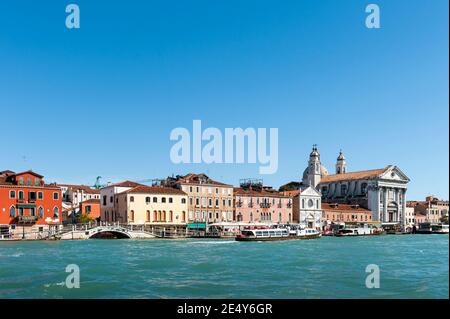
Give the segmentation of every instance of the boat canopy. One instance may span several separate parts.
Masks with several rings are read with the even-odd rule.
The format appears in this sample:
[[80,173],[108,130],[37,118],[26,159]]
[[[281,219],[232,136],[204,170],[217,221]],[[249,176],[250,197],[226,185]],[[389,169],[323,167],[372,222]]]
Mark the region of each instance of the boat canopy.
[[187,224],[187,228],[190,229],[206,229],[206,223],[189,223],[191,224]]

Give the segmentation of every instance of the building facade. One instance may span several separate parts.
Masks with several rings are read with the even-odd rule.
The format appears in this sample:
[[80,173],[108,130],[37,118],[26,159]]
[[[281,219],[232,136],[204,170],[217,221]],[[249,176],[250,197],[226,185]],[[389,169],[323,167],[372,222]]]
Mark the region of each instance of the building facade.
[[4,171],[0,172],[0,220],[1,236],[13,238],[28,238],[35,239],[53,226],[57,226],[61,224],[61,213],[62,209],[61,190],[56,184],[46,184],[42,176],[30,170],[25,172],[17,173],[10,171]]
[[433,196],[429,196],[423,201],[414,201],[410,203],[414,208],[414,212],[425,216],[426,222],[434,223],[447,222],[448,224],[449,205],[449,201],[439,199]]
[[80,215],[82,216],[86,216],[93,220],[100,221],[101,215],[100,203],[100,199],[90,199],[84,201],[79,204],[80,210]]
[[390,165],[383,168],[363,171],[348,172],[346,160],[342,150],[337,158],[335,174],[329,174],[325,167],[321,164],[319,151],[315,145],[308,161],[308,166],[303,175],[302,183],[303,187],[309,186],[314,187],[321,193],[322,198],[322,202],[356,205],[368,209],[372,212],[372,220],[384,223],[397,223],[405,226],[406,196],[407,186],[410,179],[396,166]]
[[117,207],[118,209],[119,218],[129,224],[139,225],[150,224],[186,224],[188,206],[187,202],[188,198],[187,194],[179,189],[160,186],[137,186],[116,195],[118,203]]
[[169,177],[163,182],[165,186],[178,188],[188,195],[188,208],[187,223],[208,223],[233,222],[233,186],[213,180],[205,174],[188,174],[184,176]]
[[372,222],[372,212],[369,210],[361,207],[357,205],[341,204],[335,203],[334,204],[328,203],[322,203],[323,215],[323,225],[329,225],[333,223],[368,223]]
[[85,185],[60,184],[56,184],[61,188],[62,194],[62,198],[63,202],[68,203],[73,206],[78,206],[81,202],[93,199],[100,200],[100,189],[95,189]]
[[313,187],[309,186],[300,190],[298,197],[299,213],[298,218],[298,222],[302,227],[307,228],[322,229],[322,212],[323,214],[322,205],[321,194]]
[[263,186],[262,181],[247,180],[242,182],[239,188],[234,188],[233,195],[234,193],[234,220],[239,223],[261,223],[270,225],[271,224],[289,224],[293,223],[293,202],[291,197],[267,187]]
[[100,207],[101,213],[100,221],[109,222],[113,223],[117,222],[122,223],[126,223],[127,220],[126,215],[119,213],[117,194],[122,193],[135,187],[144,185],[135,182],[129,181],[124,181],[122,182],[108,185],[100,189],[101,205]]

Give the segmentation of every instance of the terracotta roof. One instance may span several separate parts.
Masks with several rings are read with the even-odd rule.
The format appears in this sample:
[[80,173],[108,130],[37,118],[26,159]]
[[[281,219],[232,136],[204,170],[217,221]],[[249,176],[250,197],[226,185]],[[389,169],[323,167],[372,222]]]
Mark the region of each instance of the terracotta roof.
[[39,174],[38,174],[31,170],[26,170],[28,171],[25,171],[13,174],[15,175],[18,176],[16,175],[31,174],[38,177],[43,178],[43,176]]
[[145,185],[137,183],[132,181],[126,180],[121,182],[109,185],[107,187],[111,186],[124,187],[130,187],[145,186]]
[[187,195],[186,193],[181,190],[175,188],[158,186],[149,186],[141,185],[121,193],[131,193],[152,194],[162,194],[183,195]]
[[322,203],[322,210],[327,211],[333,211],[343,213],[372,213],[370,210],[357,206],[346,204],[345,204],[344,204]]
[[251,189],[235,188],[234,187],[233,194],[239,196],[244,196],[265,197],[275,197],[280,198],[278,197],[285,198],[290,197],[279,192],[269,191],[263,190],[259,191]]
[[351,172],[342,174],[338,174],[323,176],[321,179],[320,183],[327,183],[339,181],[357,180],[364,179],[372,179],[377,177],[383,173],[387,170],[389,166],[381,169],[376,169],[363,171]]
[[84,185],[68,184],[57,184],[57,186],[61,186],[71,188],[74,190],[82,191],[91,194],[100,194],[100,190],[98,189],[90,188],[92,187]]
[[293,197],[294,197],[300,194],[301,192],[300,188],[299,190],[284,191],[280,192],[286,196]]
[[[207,175],[203,173],[199,174],[190,173],[186,175],[181,177],[176,181],[179,183],[193,184],[202,185],[208,185],[225,186],[232,187],[232,185],[227,184],[210,179]],[[203,179],[206,181],[201,181],[201,179]]]

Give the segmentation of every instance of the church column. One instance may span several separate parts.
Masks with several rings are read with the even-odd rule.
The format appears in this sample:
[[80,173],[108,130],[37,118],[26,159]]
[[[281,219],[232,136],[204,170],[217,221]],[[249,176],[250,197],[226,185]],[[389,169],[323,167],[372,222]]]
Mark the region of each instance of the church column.
[[407,189],[403,189],[402,192],[402,210],[401,214],[402,217],[401,220],[404,228],[406,225],[406,193]]
[[383,220],[384,222],[388,222],[389,221],[388,216],[387,204],[388,198],[388,188],[387,187],[383,188],[383,190],[384,195],[383,196]]

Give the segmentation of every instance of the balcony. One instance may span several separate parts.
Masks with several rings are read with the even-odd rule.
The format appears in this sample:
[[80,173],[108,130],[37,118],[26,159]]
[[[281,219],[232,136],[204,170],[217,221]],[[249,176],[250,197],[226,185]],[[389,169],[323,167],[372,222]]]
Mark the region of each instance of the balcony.
[[269,203],[261,203],[259,204],[260,208],[270,208],[271,206],[271,204]]
[[38,216],[18,216],[18,223],[23,224],[31,224],[37,222],[38,218]]

